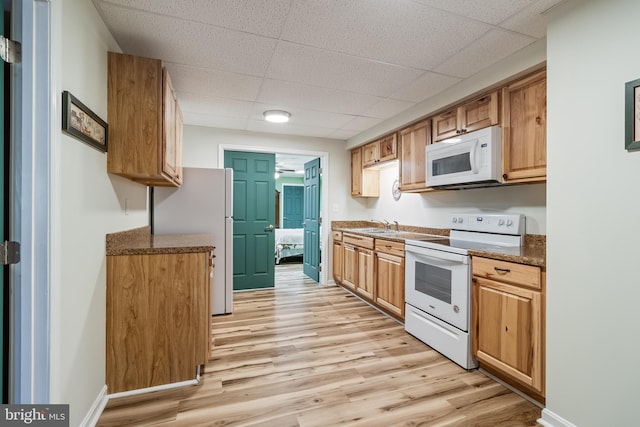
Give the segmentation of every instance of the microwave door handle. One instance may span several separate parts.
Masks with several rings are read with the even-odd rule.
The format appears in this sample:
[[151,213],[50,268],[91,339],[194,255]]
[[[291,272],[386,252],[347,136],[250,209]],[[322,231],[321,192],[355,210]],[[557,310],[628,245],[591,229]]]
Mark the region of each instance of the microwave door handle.
[[470,160],[471,168],[473,173],[476,174],[478,173],[477,160],[476,156],[477,152],[478,140],[476,139],[473,143],[472,149],[471,151]]

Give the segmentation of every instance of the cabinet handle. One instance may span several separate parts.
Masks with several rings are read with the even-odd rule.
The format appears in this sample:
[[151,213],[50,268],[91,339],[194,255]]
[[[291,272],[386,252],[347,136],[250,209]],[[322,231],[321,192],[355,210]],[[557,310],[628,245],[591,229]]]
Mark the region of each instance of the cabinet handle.
[[508,179],[508,174],[504,173],[502,177],[504,178],[502,179],[506,179],[504,180]]
[[537,116],[535,120],[536,120],[536,124],[540,125],[542,120],[541,117]]
[[390,249],[393,247],[390,245],[385,245],[385,248]]
[[494,268],[494,269],[497,273],[501,275],[506,275],[504,274],[510,273],[510,269],[506,269],[495,267]]

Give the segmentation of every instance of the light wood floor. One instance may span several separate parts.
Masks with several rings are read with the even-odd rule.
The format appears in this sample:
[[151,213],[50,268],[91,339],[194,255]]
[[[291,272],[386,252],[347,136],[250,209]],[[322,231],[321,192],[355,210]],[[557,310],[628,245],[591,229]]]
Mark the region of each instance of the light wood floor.
[[236,293],[234,314],[213,317],[213,354],[199,385],[110,401],[99,422],[99,426],[306,426],[535,426],[541,409],[476,371],[466,371],[406,333],[401,325],[372,308],[339,287],[322,287],[302,277],[300,265],[285,264],[276,268],[276,289]]

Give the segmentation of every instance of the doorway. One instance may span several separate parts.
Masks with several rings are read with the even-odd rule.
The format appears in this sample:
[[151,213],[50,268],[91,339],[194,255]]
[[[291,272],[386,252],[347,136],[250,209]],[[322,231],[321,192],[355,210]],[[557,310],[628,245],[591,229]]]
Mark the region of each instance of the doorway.
[[[242,151],[258,153],[270,153],[276,156],[274,175],[276,179],[276,190],[273,198],[276,202],[276,225],[280,228],[276,228],[276,232],[283,229],[283,208],[282,185],[304,185],[304,164],[310,160],[320,158],[323,173],[328,173],[329,168],[328,157],[328,152],[290,149],[277,149],[264,147],[246,146],[231,144],[219,144],[218,149],[219,168],[224,166],[223,160],[227,151]],[[320,193],[319,200],[320,217],[326,220],[328,216],[327,203],[324,201],[328,199],[328,187],[323,185]],[[327,250],[328,232],[326,228],[319,233],[317,241],[317,250],[319,254]],[[318,275],[317,284],[327,285],[327,276],[324,272],[324,259],[319,255]],[[288,163],[293,157],[297,160],[298,167]],[[302,275],[303,263],[301,258],[297,263]],[[291,179],[295,175],[299,176],[293,184]],[[274,265],[276,260],[274,255]]]

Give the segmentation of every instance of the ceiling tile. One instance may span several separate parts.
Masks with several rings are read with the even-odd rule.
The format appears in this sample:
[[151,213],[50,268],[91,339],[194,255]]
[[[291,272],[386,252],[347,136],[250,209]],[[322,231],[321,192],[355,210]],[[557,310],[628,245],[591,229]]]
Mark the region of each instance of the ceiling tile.
[[385,97],[414,80],[422,73],[418,70],[379,62],[295,44],[284,42],[279,42],[269,68],[267,77],[279,80],[301,83],[360,93]]
[[535,0],[415,0],[421,3],[454,13],[460,15],[496,25],[508,17],[514,14],[523,8],[535,2]]
[[382,99],[372,107],[364,111],[362,114],[364,116],[383,119],[394,116],[416,104],[413,102],[409,102],[405,101],[386,98],[387,99]]
[[391,98],[417,103],[437,94],[461,81],[460,78],[429,72],[425,72],[421,77],[391,95]]
[[452,75],[463,78],[467,78],[484,68],[514,53],[535,41],[533,38],[519,34],[499,29],[495,29],[466,48],[456,55],[451,58],[435,69],[436,72]]
[[302,135],[314,137],[327,137],[334,130],[330,128],[309,126],[297,125],[289,123],[283,124],[270,123],[263,120],[249,120],[247,124],[247,130],[259,132],[264,132],[277,134],[296,135]]
[[336,139],[341,140],[345,140],[345,141],[359,133],[358,131],[339,129],[328,135],[328,138]]
[[125,53],[161,59],[170,62],[258,76],[264,75],[276,44],[276,40],[237,31],[181,20],[177,20],[150,13],[132,10],[109,4],[103,4],[102,8],[106,15],[105,22]]
[[185,125],[212,127],[226,129],[231,129],[246,130],[247,122],[247,118],[225,117],[195,112],[184,112],[183,117]]
[[[301,44],[418,69],[429,70],[489,30],[488,25],[407,0],[351,0],[347,1],[333,0],[295,0],[280,39]],[[455,34],[451,32],[452,27],[456,29]]]
[[234,99],[211,97],[203,97],[197,94],[176,91],[181,110],[184,112],[196,112],[204,114],[219,115],[225,117],[240,117],[245,118],[249,116],[253,110],[253,103],[248,101],[232,100]]
[[171,63],[165,63],[174,86],[180,89],[181,92],[187,92],[209,97],[219,97],[240,100],[254,101],[257,98],[263,79],[258,77],[203,68]]
[[500,24],[501,27],[508,29],[534,37],[541,38],[545,37],[548,19],[542,13],[560,2],[559,0],[539,0],[530,6],[519,12]]
[[292,114],[289,123],[294,125],[307,126],[330,127],[338,128],[352,120],[354,116],[350,115],[333,113],[329,112],[316,111],[298,107],[294,108],[288,108],[285,106],[276,104],[274,105],[256,103],[253,106],[250,120],[264,120],[263,113],[268,110],[275,109],[283,109]]
[[286,105],[294,107],[304,107],[312,110],[325,111],[332,111],[340,113],[356,115],[378,102],[380,98],[375,96],[328,88],[269,79],[265,79],[257,99],[260,102],[268,104],[275,104]]
[[[166,15],[188,20],[275,38],[279,37],[283,25],[289,11],[290,0],[216,0],[215,2],[202,0],[109,0],[108,2],[128,7],[134,9],[149,11],[157,14]],[[104,1],[97,1],[100,5],[108,3]]]
[[356,131],[360,132],[368,129],[382,122],[382,119],[378,119],[369,117],[360,116],[355,118],[340,128],[344,130]]

